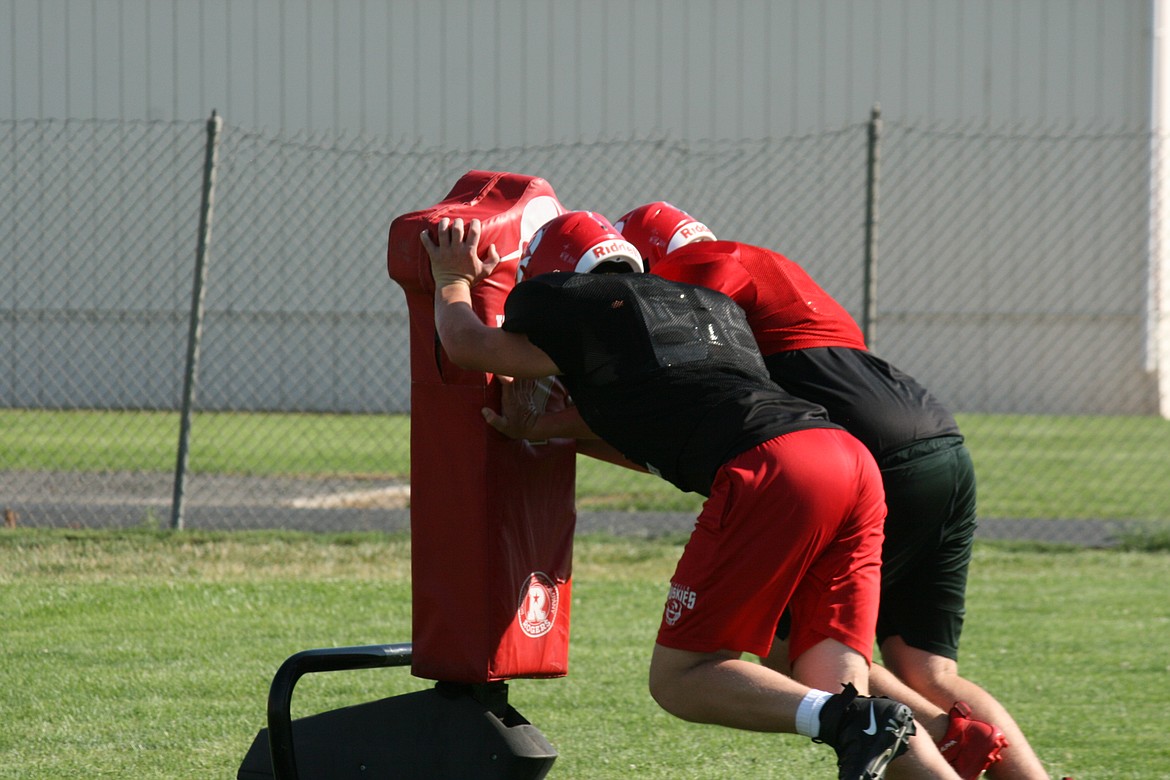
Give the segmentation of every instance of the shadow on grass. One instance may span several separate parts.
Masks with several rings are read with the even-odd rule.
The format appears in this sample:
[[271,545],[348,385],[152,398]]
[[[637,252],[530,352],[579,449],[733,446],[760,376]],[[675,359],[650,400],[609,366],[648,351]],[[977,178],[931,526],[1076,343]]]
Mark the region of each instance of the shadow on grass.
[[1119,549],[1129,551],[1152,552],[1170,552],[1170,527],[1160,523],[1148,523],[1150,524],[1135,525],[1118,536],[1117,545]]

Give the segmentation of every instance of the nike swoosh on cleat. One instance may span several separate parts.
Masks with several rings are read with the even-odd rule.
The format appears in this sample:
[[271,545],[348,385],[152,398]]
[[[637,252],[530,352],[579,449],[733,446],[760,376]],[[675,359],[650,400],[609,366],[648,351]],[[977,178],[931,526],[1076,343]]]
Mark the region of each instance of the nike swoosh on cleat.
[[877,726],[874,711],[874,706],[871,702],[869,709],[869,727],[863,730],[864,734],[871,736],[875,735],[877,731]]

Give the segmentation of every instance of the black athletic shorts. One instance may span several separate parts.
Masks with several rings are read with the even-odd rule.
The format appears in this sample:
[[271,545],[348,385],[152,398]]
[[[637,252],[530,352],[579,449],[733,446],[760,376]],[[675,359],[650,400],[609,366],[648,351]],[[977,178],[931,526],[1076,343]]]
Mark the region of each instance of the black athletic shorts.
[[956,660],[965,611],[965,594],[976,526],[976,486],[973,462],[961,436],[946,436],[923,440],[882,459],[881,468],[888,506],[883,551],[881,602],[877,627],[877,641],[899,635],[909,646]]

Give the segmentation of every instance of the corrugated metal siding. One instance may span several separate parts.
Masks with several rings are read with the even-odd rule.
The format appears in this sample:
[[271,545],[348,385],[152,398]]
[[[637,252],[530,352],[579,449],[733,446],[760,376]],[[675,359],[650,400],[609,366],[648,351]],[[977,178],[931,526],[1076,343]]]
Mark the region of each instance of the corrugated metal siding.
[[289,131],[336,130],[443,146],[478,148],[664,134],[690,139],[749,138],[808,133],[862,120],[877,100],[890,120],[951,123],[994,122],[1113,123],[1136,129],[1148,125],[1150,1],[1142,0],[545,0],[0,0],[0,69],[0,118],[190,119],[206,117],[213,108],[237,126]]
[[[205,404],[225,408],[382,409],[385,395],[404,405],[407,384],[371,313],[403,308],[379,260],[390,216],[434,201],[469,167],[522,170],[548,177],[567,206],[619,213],[644,200],[673,197],[729,236],[778,248],[806,265],[855,315],[859,315],[865,119],[879,100],[888,126],[882,204],[878,351],[918,376],[960,411],[1150,412],[1149,377],[1143,374],[1151,3],[1140,0],[296,0],[0,0],[0,119],[165,120],[192,125],[142,132],[60,132],[71,163],[11,158],[11,183],[0,199],[21,225],[4,239],[20,266],[70,286],[70,304],[85,310],[106,299],[186,303],[194,245],[197,147],[156,145],[140,160],[135,139],[191,135],[213,108],[226,118],[230,133],[269,132],[240,146],[239,176],[224,176],[214,247],[216,286],[208,295],[210,323],[203,370]],[[49,319],[19,328],[12,359],[54,353],[39,369],[63,377],[116,364],[84,343],[85,325],[51,320],[56,286],[28,300],[28,285],[0,272],[0,305]],[[450,150],[402,172],[357,163],[330,180],[312,155],[291,148],[269,156],[265,141],[275,134],[311,140],[331,134],[382,139],[387,147]],[[93,404],[167,406],[176,395],[176,373],[170,365],[132,399],[95,397]],[[130,175],[101,210],[71,181],[105,165]],[[662,137],[690,142],[788,139],[761,155],[748,143],[726,155],[651,148]],[[2,403],[68,403],[35,394],[42,386],[9,369],[0,383]],[[100,328],[139,328],[151,367],[174,363],[152,322]],[[277,377],[247,360],[253,345],[280,344],[289,354]],[[998,144],[1015,128],[1071,128],[1071,139]],[[1095,365],[1071,381],[1047,379],[1070,352]],[[335,270],[360,283],[321,304],[322,278]],[[235,305],[235,290],[265,280],[259,314]],[[536,148],[599,139],[651,139],[640,146]],[[1089,137],[1105,127],[1116,139],[1078,151],[1078,127]],[[83,282],[90,277],[121,285],[112,297]],[[336,258],[337,235],[353,236],[353,255]],[[337,342],[364,345],[340,366]],[[156,211],[155,229],[138,237],[139,217]],[[317,192],[326,179],[358,193]],[[760,210],[750,193],[777,195]],[[52,196],[28,170],[52,178]],[[338,324],[314,330],[325,310]],[[77,153],[80,142],[112,158]],[[185,320],[166,326],[182,339]],[[86,258],[93,237],[103,250]]]

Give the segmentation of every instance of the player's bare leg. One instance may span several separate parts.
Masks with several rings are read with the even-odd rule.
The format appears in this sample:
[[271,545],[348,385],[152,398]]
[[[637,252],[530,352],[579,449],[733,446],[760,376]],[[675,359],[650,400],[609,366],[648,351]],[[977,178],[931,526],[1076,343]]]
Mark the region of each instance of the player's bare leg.
[[948,708],[957,701],[965,701],[972,708],[972,717],[998,726],[1007,738],[1008,746],[1001,751],[999,760],[987,769],[987,774],[995,780],[1048,780],[1049,776],[1019,727],[1003,705],[984,689],[959,675],[956,661],[906,645],[899,637],[891,637],[881,644],[884,665],[907,684],[937,706]]
[[[941,725],[940,738],[945,731],[947,722],[946,714],[904,685],[899,685],[900,692],[906,694],[909,701],[878,687],[879,680],[897,680],[891,673],[875,664],[868,669],[868,693],[887,697],[906,704],[915,712],[919,727],[916,734],[910,737],[908,752],[891,764],[886,776],[894,780],[921,777],[952,778],[958,777],[939,752],[935,744],[934,733]],[[813,653],[817,648],[802,655],[794,666],[789,663],[787,642],[777,639],[769,656],[761,659],[762,665],[784,674],[791,674],[804,681],[803,675],[809,673],[808,669],[820,669],[825,663]],[[923,728],[922,719],[918,719],[916,705],[923,707],[923,711],[936,717],[931,721],[932,729]],[[832,673],[828,674],[812,687],[827,689],[832,683]]]
[[742,660],[737,652],[695,653],[655,645],[650,668],[650,692],[659,705],[675,716],[688,721],[714,724],[754,731],[796,733],[796,710],[809,689],[791,678]]
[[[797,733],[797,710],[807,695],[818,690],[837,693],[836,699],[849,703],[851,697],[839,693],[846,682],[859,691],[868,690],[868,664],[862,655],[833,640],[824,640],[797,659],[793,678],[756,663],[742,660],[737,653],[692,653],[656,645],[651,665],[650,686],[653,697],[667,711],[686,720],[716,724],[749,730]],[[939,754],[928,737],[917,739],[910,736],[909,751],[889,764],[889,777],[900,780],[934,779],[953,780],[957,777]],[[828,717],[834,708],[825,703],[821,716]],[[864,694],[855,701],[866,701]]]
[[[946,711],[940,708],[904,683],[891,672],[875,662],[869,669],[869,693],[892,698],[905,704],[911,708],[918,722],[936,743],[943,738],[947,730],[949,720]],[[776,639],[770,654],[761,660],[762,664],[782,674],[791,674],[791,666],[788,659],[788,646],[786,641]]]

